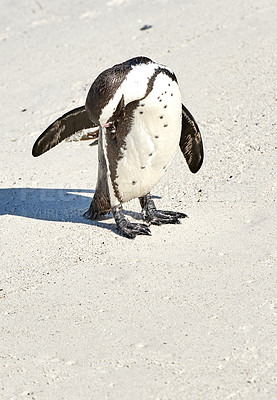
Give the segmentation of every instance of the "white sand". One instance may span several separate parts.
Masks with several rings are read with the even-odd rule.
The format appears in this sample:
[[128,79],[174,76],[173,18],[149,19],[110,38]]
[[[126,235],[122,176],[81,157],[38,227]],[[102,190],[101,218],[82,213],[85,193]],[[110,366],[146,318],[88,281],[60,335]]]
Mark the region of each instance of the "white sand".
[[[277,399],[276,379],[276,274],[277,243],[276,238],[276,148],[277,0],[170,0],[117,0],[95,1],[37,0],[2,0],[0,32],[1,122],[1,197],[0,344],[0,399],[75,400],[129,399],[182,400],[249,399]],[[97,177],[97,149],[86,142],[63,143],[37,159],[31,157],[31,149],[35,139],[57,116],[84,103],[87,91],[94,78],[105,68],[137,55],[144,55],[171,67],[177,74],[184,102],[199,123],[205,146],[205,163],[197,175],[190,173],[180,151],[166,176],[153,192],[159,208],[184,211],[191,217],[178,226],[151,227],[152,237],[138,237],[132,241],[117,235],[112,217],[96,224],[83,220],[82,213],[88,208]],[[129,211],[139,211],[138,200],[125,205]],[[152,29],[139,31],[144,24],[153,25]]]

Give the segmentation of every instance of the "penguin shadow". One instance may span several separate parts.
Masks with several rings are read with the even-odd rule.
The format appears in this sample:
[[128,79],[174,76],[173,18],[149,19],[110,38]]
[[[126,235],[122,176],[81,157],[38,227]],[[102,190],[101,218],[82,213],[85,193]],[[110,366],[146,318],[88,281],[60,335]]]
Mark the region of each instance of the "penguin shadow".
[[[111,213],[110,213],[98,220],[91,220],[86,218],[83,214],[88,210],[92,197],[86,196],[89,193],[93,194],[95,190],[79,189],[60,189],[38,188],[26,188],[8,188],[0,189],[0,215],[10,215],[48,221],[64,222],[79,223],[97,226],[101,228],[107,229],[119,235],[114,222],[105,222],[113,218]],[[124,210],[124,214],[132,217],[133,219],[142,221],[142,213]],[[153,198],[159,198],[159,196],[153,196]]]
[[78,189],[59,189],[37,188],[5,188],[0,190],[0,215],[10,215],[48,221],[65,222],[79,223],[98,226],[101,228],[107,229],[117,233],[114,223],[103,222],[107,219],[111,219],[111,213],[99,220],[91,220],[84,217],[84,212],[88,210],[92,198],[85,194],[96,192],[94,190]]

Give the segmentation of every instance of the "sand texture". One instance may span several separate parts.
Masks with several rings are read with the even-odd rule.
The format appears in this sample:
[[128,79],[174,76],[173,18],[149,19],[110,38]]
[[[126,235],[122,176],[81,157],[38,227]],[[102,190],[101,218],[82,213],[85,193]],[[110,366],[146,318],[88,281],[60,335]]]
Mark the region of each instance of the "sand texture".
[[[277,0],[148,0],[79,0],[2,0],[0,13],[1,151],[0,166],[0,400],[142,400],[272,400],[277,399],[276,341],[277,215],[276,200]],[[113,217],[98,222],[87,221],[82,215],[87,209],[94,192],[97,175],[97,146],[89,146],[89,141],[64,142],[37,159],[31,156],[32,145],[40,133],[59,116],[71,109],[83,105],[91,83],[101,71],[115,64],[137,55],[144,55],[173,69],[177,75],[184,103],[197,120],[203,136],[205,155],[204,167],[196,174],[191,174],[179,150],[166,175],[153,191],[158,208],[185,212],[190,216],[179,225],[151,226],[152,237],[141,236],[130,241],[116,233]],[[134,221],[140,218],[138,200],[125,204],[126,214]],[[140,30],[145,25],[152,25],[150,29]]]

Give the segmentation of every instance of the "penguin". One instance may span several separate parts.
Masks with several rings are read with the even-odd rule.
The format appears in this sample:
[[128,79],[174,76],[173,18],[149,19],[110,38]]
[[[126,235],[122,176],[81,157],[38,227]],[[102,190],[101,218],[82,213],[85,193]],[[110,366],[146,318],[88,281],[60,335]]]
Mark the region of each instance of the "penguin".
[[[98,219],[111,211],[115,220],[117,230],[124,236],[132,239],[139,235],[151,235],[149,225],[177,224],[188,215],[181,212],[157,210],[151,195],[151,191],[165,173],[179,146],[192,173],[197,173],[203,162],[203,145],[200,131],[194,118],[182,103],[179,86],[174,72],[165,65],[159,64],[144,56],[139,56],[116,65],[104,71],[95,79],[90,88],[86,100],[85,105],[70,111],[55,121],[39,136],[33,147],[32,154],[36,157],[46,152],[66,138],[83,129],[98,127],[98,177],[95,192],[88,211],[84,215],[90,219]],[[122,204],[138,197],[142,210],[142,216],[145,223],[131,223],[124,214]]]

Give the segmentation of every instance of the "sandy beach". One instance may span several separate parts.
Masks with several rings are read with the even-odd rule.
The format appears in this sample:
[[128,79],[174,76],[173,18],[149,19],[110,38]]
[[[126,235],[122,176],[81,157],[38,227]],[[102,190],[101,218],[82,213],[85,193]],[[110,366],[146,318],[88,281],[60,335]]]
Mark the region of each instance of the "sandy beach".
[[[142,400],[272,400],[277,398],[276,284],[277,268],[276,148],[277,4],[275,0],[171,0],[108,0],[102,1],[2,0],[0,15],[1,142],[0,214],[0,400]],[[31,153],[34,141],[49,124],[66,112],[84,104],[90,85],[102,70],[141,54],[173,69],[178,79],[183,102],[196,119],[203,137],[205,156],[204,164],[197,174],[191,174],[180,149],[164,177],[152,192],[158,208],[185,212],[189,217],[179,225],[151,226],[151,236],[139,236],[133,240],[122,237],[116,231],[114,219],[110,216],[100,221],[90,221],[83,217],[93,195],[97,178],[97,146],[89,146],[89,141],[65,141],[40,157],[34,158]],[[138,199],[123,205],[129,219],[136,221],[141,217]]]

